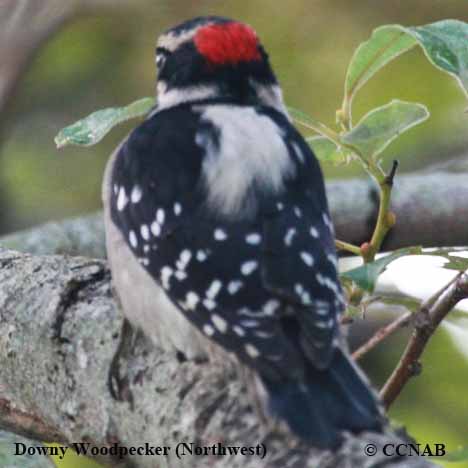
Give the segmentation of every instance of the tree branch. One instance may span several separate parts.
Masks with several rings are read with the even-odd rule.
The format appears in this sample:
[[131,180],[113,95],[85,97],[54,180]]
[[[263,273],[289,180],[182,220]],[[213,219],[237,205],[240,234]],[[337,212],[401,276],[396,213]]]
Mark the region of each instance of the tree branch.
[[[289,435],[264,434],[245,396],[245,388],[234,372],[222,373],[217,367],[188,361],[179,363],[175,354],[155,348],[142,338],[138,340],[126,366],[135,406],[112,400],[107,387],[107,372],[118,341],[122,319],[112,298],[109,272],[103,261],[74,257],[24,255],[14,251],[0,250],[0,425],[38,440],[53,440],[68,444],[85,440],[96,446],[108,446],[117,442],[123,446],[164,445],[173,449],[166,463],[173,468],[185,466],[262,468],[311,467],[427,467],[432,465],[424,460],[385,457],[380,449],[384,443],[399,443],[403,439],[393,433],[379,434],[365,433],[358,436],[349,436],[338,452],[332,453],[294,444]],[[209,446],[219,441],[225,445],[252,446],[262,443],[268,448],[265,460],[254,457],[197,457],[180,461],[172,455],[179,441]],[[121,463],[126,466],[149,467],[159,462],[153,457],[134,456],[124,461],[102,457],[100,461],[114,467]],[[373,457],[365,456],[364,448],[369,442],[377,445],[378,453]]]
[[[430,172],[418,172],[400,175],[395,179],[392,192],[391,211],[395,213],[397,221],[383,242],[382,250],[391,250],[412,245],[433,246],[465,245],[468,234],[468,226],[465,221],[468,217],[468,186],[466,182],[466,172],[453,173],[447,170],[438,170]],[[378,188],[368,179],[352,179],[341,181],[332,181],[327,184],[327,193],[337,237],[349,243],[359,246],[371,238],[378,212],[379,204]]]
[[400,329],[406,326],[410,323],[413,316],[413,312],[407,312],[385,326],[381,328],[366,342],[357,349],[352,354],[353,359],[358,360],[362,358],[366,354],[394,333]]
[[463,299],[468,298],[468,273],[460,273],[450,285],[446,287],[444,292],[435,299],[431,297],[421,308],[416,314],[415,329],[399,362],[392,374],[382,389],[380,395],[384,405],[388,408],[398,396],[411,377],[420,373],[421,365],[419,360],[428,342],[440,323],[454,307],[457,303]]
[[[440,171],[431,173],[417,173],[399,176],[392,194],[392,211],[396,213],[398,221],[388,234],[384,244],[384,249],[389,250],[412,245],[437,246],[464,245],[468,236],[468,225],[465,221],[468,217],[468,184],[466,184],[466,173],[452,173],[448,171]],[[104,258],[105,254],[104,231],[100,213],[81,218],[51,223],[5,237],[0,240],[1,244],[10,248],[36,254],[69,253],[67,254]],[[378,193],[370,181],[358,179],[328,182],[327,189],[331,211],[338,238],[355,245],[360,245],[371,238],[378,209]]]
[[4,115],[4,110],[11,99],[34,54],[41,48],[43,44],[67,22],[78,14],[92,11],[101,8],[113,8],[132,5],[142,1],[130,0],[0,0],[0,116]]

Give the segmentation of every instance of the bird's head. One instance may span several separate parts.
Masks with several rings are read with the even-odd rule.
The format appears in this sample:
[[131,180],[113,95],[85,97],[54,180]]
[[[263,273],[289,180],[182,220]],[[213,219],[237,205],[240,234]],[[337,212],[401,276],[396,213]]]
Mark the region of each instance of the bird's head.
[[166,108],[186,102],[194,102],[206,99],[228,99],[242,104],[253,105],[264,104],[284,112],[284,106],[279,86],[268,60],[268,56],[261,44],[256,33],[250,26],[230,19],[210,16],[192,19],[170,29],[159,37],[156,49],[156,62],[158,69],[158,108]]

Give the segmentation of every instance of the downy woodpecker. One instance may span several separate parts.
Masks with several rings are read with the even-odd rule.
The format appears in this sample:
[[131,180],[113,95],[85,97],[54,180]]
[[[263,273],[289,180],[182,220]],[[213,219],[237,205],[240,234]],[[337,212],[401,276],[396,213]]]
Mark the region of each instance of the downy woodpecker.
[[296,435],[314,445],[329,448],[339,443],[341,431],[380,430],[382,422],[379,406],[365,379],[341,347],[338,322],[345,305],[338,277],[333,228],[329,214],[320,167],[309,146],[292,125],[268,57],[253,29],[239,22],[219,17],[200,17],[174,27],[159,38],[155,54],[158,71],[156,109],[121,144],[109,161],[103,186],[108,256],[115,286],[127,319],[161,346],[174,349],[191,359],[226,351],[254,373],[270,418],[284,421]]

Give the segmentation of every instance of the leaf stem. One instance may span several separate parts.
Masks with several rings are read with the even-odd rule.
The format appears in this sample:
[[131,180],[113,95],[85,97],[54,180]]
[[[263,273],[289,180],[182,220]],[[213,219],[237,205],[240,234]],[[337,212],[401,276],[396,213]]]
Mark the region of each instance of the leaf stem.
[[294,121],[301,125],[318,133],[326,137],[332,141],[338,146],[343,146],[342,141],[341,143],[339,134],[325,125],[319,122],[308,119],[308,121],[302,120],[299,116],[294,116]]
[[351,113],[351,98],[346,94],[343,100],[342,106],[336,113],[336,118],[337,122],[345,132],[349,132],[352,128]]
[[362,249],[362,255],[365,262],[370,262],[374,260],[375,256],[379,251],[387,233],[392,228],[395,223],[395,215],[390,210],[391,193],[394,179],[398,165],[398,162],[395,160],[388,175],[385,174],[381,167],[374,163],[369,165],[368,171],[379,185],[380,191],[380,197],[379,210],[375,228],[371,239],[366,249]]
[[360,247],[354,245],[341,240],[335,239],[335,245],[338,250],[341,250],[349,252],[359,256],[361,256],[361,251]]

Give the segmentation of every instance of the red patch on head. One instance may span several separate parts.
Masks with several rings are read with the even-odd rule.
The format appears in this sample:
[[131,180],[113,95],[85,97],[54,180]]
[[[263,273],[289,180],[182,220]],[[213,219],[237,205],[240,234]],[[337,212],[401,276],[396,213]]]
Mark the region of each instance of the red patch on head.
[[258,39],[254,30],[244,24],[235,22],[220,24],[210,24],[199,29],[196,34],[194,40],[195,45],[199,53],[203,55],[210,63],[220,65],[228,64],[232,65],[241,62],[247,62],[261,59],[261,55],[258,49]]

